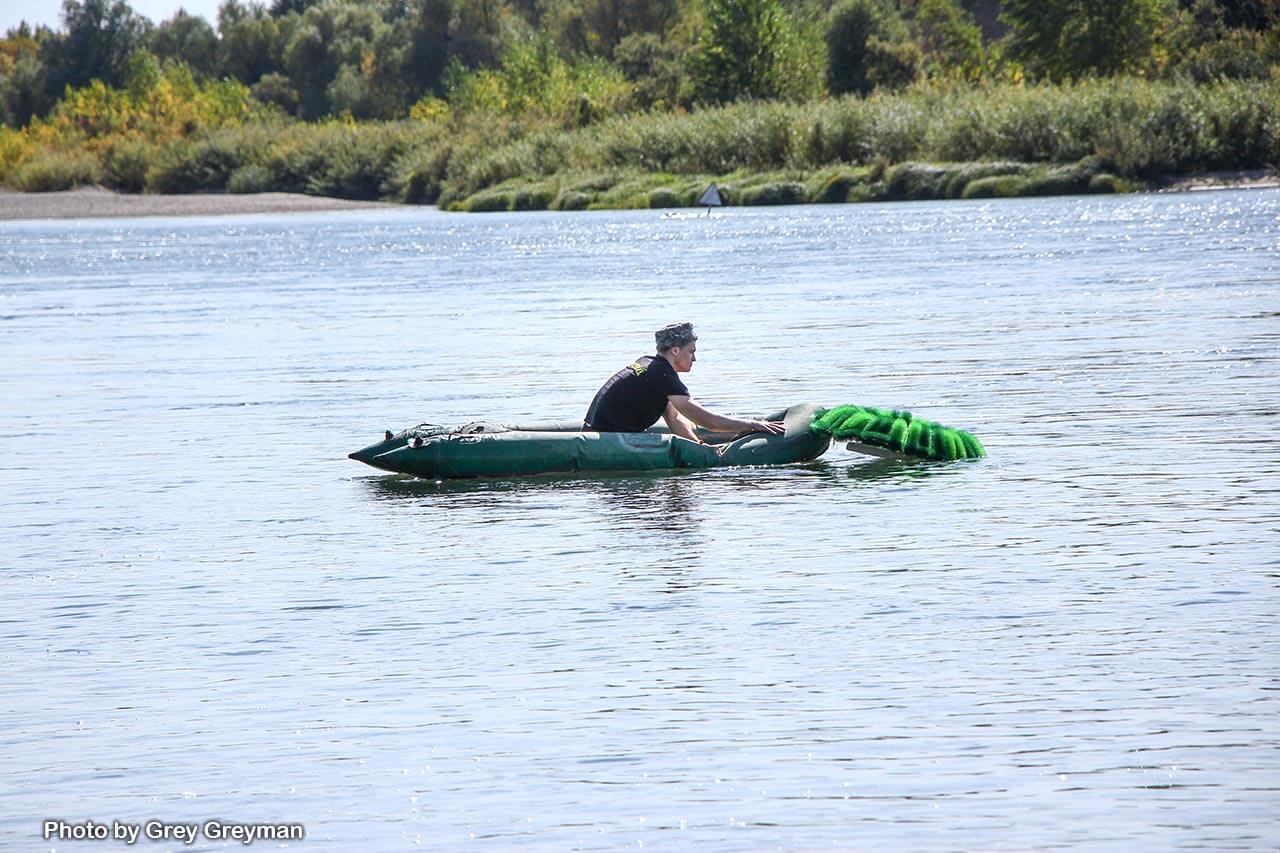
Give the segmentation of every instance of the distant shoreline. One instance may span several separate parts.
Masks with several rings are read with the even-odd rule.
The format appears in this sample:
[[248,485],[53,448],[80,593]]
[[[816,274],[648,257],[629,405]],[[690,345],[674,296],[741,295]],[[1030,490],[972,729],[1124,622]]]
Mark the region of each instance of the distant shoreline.
[[403,206],[385,202],[351,200],[291,193],[211,194],[164,195],[158,194],[124,194],[97,187],[82,187],[72,190],[56,192],[30,193],[0,190],[0,221],[161,216],[189,217],[329,211],[359,209],[382,209]]
[[[362,201],[280,192],[237,194],[125,194],[99,187],[82,187],[68,191],[35,193],[0,190],[0,221],[132,217],[191,217],[316,212],[361,209],[384,209],[421,206],[379,201]],[[1154,184],[1149,191],[1173,192],[1280,187],[1280,173],[1268,170],[1218,172],[1169,178]]]
[[1169,178],[1154,187],[1155,191],[1162,192],[1193,191],[1252,188],[1264,189],[1280,187],[1280,172],[1272,170],[1250,170],[1246,171],[1222,171]]

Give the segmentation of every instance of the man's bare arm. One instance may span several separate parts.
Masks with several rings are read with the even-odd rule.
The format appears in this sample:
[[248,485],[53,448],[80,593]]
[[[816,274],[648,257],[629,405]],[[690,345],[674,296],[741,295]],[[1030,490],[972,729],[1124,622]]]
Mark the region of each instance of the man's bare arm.
[[711,430],[724,432],[747,431],[756,431],[780,434],[784,431],[784,425],[779,422],[749,420],[733,418],[716,414],[707,409],[688,396],[673,396],[668,397],[668,409],[674,408],[677,413],[684,416],[699,425]]
[[680,414],[677,410],[669,401],[662,415],[673,434],[680,436],[695,442],[702,443],[696,432],[696,426],[692,421]]

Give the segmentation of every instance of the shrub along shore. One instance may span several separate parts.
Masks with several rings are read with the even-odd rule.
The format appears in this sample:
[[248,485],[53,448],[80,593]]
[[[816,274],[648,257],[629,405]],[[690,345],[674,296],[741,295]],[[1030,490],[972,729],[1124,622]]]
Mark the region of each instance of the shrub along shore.
[[653,112],[613,117],[575,129],[525,130],[443,112],[392,122],[298,121],[264,108],[233,83],[194,83],[159,71],[126,90],[86,90],[22,130],[0,129],[0,184],[29,193],[95,184],[127,193],[234,193],[289,192],[349,199],[429,203],[460,211],[692,207],[703,189],[715,180],[727,204],[742,205],[995,197],[1129,191],[1148,188],[1172,177],[1215,171],[1271,169],[1280,161],[1280,84],[1274,79],[1196,83],[1124,77],[1062,84],[995,83],[976,86],[923,83],[893,94],[832,98],[805,103],[743,102],[685,113]]

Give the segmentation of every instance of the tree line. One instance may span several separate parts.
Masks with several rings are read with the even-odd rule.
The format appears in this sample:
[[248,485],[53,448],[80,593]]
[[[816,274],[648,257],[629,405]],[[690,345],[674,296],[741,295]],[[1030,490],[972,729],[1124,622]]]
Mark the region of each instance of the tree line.
[[15,129],[48,114],[71,93],[97,80],[109,88],[125,89],[143,54],[162,68],[184,66],[196,82],[226,80],[246,85],[255,100],[286,115],[312,121],[334,115],[369,121],[478,112],[575,127],[631,111],[683,111],[747,99],[805,102],[831,96],[900,90],[922,80],[970,83],[1033,80],[1063,81],[1126,74],[1172,80],[1268,79],[1280,56],[1280,5],[1272,0],[814,0],[274,0],[270,3],[224,1],[214,23],[181,11],[158,25],[133,11],[125,0],[64,0],[59,28],[16,26],[0,42],[0,121]]

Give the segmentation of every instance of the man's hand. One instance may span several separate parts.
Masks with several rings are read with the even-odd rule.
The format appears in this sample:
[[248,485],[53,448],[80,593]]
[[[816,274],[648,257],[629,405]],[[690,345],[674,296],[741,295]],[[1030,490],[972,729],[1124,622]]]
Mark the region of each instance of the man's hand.
[[785,430],[785,426],[783,422],[773,421],[750,421],[754,430],[761,432],[766,432],[772,434],[782,434]]

